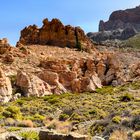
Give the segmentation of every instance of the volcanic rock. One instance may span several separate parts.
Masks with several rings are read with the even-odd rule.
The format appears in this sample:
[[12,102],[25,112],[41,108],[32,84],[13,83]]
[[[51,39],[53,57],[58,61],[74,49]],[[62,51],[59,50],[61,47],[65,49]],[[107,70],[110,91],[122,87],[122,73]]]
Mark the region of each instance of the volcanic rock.
[[11,48],[8,42],[7,38],[4,38],[0,40],[0,54],[3,54],[10,51]]
[[123,10],[119,10],[114,12],[110,15],[109,20],[105,22],[102,20],[100,21],[99,26],[99,32],[97,33],[89,33],[87,34],[88,36],[89,37],[98,43],[101,43],[101,41],[109,40],[114,39],[125,40],[135,35],[139,32],[140,32],[140,17],[139,12],[140,14],[140,6],[138,6],[138,7],[130,9]]
[[52,94],[50,88],[50,86],[39,78],[37,76],[33,75],[20,71],[19,71],[17,75],[16,84],[22,91],[24,95],[25,96],[29,97],[30,96],[34,96],[38,97]]
[[12,97],[12,88],[10,79],[7,77],[6,76],[2,69],[0,67],[0,102],[3,102],[4,103],[9,101]]
[[135,30],[139,32],[140,30],[140,14],[139,16],[140,10],[140,6],[138,6],[135,8],[123,10],[120,10],[113,12],[110,16],[108,21],[107,22],[101,21],[100,22],[99,27],[99,31],[105,31],[112,30],[130,28],[128,27],[132,28],[136,29]]
[[[43,22],[43,26],[40,28],[39,29],[36,25],[25,27],[21,32],[21,36],[19,41],[18,44],[29,45],[32,44],[47,45],[51,45],[55,46],[64,47],[74,48],[83,49],[87,50],[93,46],[93,45],[89,39],[88,39],[83,30],[79,27],[73,27],[69,25],[65,26],[62,24],[60,20],[56,19],[52,19],[52,21],[48,21],[48,19],[44,19]],[[18,46],[20,45],[16,45]]]

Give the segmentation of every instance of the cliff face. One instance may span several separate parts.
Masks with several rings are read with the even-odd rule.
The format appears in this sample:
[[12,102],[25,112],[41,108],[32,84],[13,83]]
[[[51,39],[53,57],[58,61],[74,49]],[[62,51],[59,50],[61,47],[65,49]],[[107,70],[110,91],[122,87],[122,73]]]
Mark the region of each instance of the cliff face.
[[115,11],[110,15],[109,20],[105,22],[102,20],[100,21],[99,26],[99,32],[97,33],[89,33],[87,34],[89,38],[90,38],[94,41],[98,43],[101,43],[102,41],[118,39],[121,40],[125,40],[135,35],[139,32],[140,32],[140,6],[137,7],[132,9],[121,10]]
[[137,31],[139,32],[140,30],[140,6],[137,7],[132,9],[120,10],[113,12],[110,16],[109,20],[107,22],[101,21],[100,22],[99,27],[99,31],[102,31],[115,30],[119,28],[120,29],[129,28],[133,28]]
[[50,45],[62,47],[76,48],[80,47],[85,48],[91,47],[92,45],[92,44],[88,38],[86,36],[83,30],[79,27],[73,27],[69,25],[65,26],[62,24],[60,20],[56,19],[52,19],[52,21],[48,21],[48,19],[44,19],[43,22],[43,26],[40,28],[39,29],[36,25],[25,27],[21,32],[21,36],[19,42],[24,45],[34,44],[45,45]]

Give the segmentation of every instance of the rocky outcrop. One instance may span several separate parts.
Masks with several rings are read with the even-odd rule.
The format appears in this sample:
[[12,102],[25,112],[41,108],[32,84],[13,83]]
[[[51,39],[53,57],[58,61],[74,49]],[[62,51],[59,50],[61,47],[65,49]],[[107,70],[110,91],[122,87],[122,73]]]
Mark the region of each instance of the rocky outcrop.
[[64,134],[58,133],[54,131],[42,130],[41,132],[40,130],[39,136],[39,140],[89,140],[88,136],[84,135],[76,134],[77,133]]
[[0,102],[6,103],[7,102],[12,98],[12,88],[10,79],[7,77],[6,76],[2,69],[0,67]]
[[110,54],[107,54],[103,56],[98,60],[93,59],[89,58],[69,59],[69,60],[62,58],[64,59],[59,59],[49,60],[47,59],[40,62],[40,66],[42,70],[33,75],[29,73],[25,72],[18,72],[17,76],[16,85],[22,90],[24,95],[27,96],[41,96],[53,94],[60,94],[68,92],[75,92],[79,93],[86,92],[93,92],[97,89],[95,88],[100,88],[104,85],[108,85],[112,84],[114,80],[117,80],[117,72],[119,72],[120,63],[119,65],[119,63],[114,56]]
[[69,25],[65,26],[62,24],[60,20],[56,19],[52,19],[52,21],[48,21],[48,19],[44,19],[43,22],[43,26],[40,28],[39,28],[35,25],[31,26],[31,25],[25,28],[21,31],[21,36],[19,41],[18,44],[28,45],[32,44],[49,45],[57,46],[62,47],[76,48],[80,49],[84,49],[86,50],[92,47],[93,45],[89,39],[86,36],[83,30],[79,27],[73,27]]
[[120,10],[113,12],[110,16],[108,21],[107,22],[101,21],[100,22],[99,27],[99,31],[103,31],[114,30],[118,29],[133,28],[137,31],[139,32],[140,30],[140,16],[139,14],[140,10],[140,6],[137,7],[132,9]]
[[119,29],[107,31],[102,31],[95,33],[93,33],[91,32],[86,35],[94,41],[98,43],[102,43],[103,41],[110,40],[114,40],[116,39],[121,40],[125,40],[137,34],[136,30],[133,28],[128,27],[128,28],[123,29]]
[[102,41],[114,39],[125,40],[135,35],[139,32],[140,32],[140,14],[139,16],[140,10],[140,6],[137,7],[132,9],[120,10],[113,12],[110,16],[108,21],[106,22],[105,22],[102,20],[100,21],[99,26],[99,32],[97,33],[88,33],[88,36],[95,41],[99,43]]

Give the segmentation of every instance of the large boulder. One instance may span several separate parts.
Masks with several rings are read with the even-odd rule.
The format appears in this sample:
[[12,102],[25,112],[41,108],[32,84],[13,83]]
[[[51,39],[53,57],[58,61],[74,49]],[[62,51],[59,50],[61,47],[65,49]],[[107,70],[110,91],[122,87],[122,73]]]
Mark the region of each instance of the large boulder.
[[93,75],[90,77],[84,77],[77,79],[73,80],[72,83],[72,91],[75,92],[81,93],[84,92],[93,92],[97,89],[95,88],[101,88],[102,86],[101,81],[98,77],[97,75]]
[[38,77],[47,83],[50,83],[48,84],[52,87],[51,88],[52,93],[57,94],[66,93],[67,91],[63,85],[59,82],[59,77],[57,73],[46,70],[43,71],[38,74]]
[[0,67],[0,102],[3,102],[4,103],[9,101],[12,97],[12,88],[10,79],[7,77],[6,76],[2,69]]
[[28,97],[31,96],[36,96],[36,97],[48,95],[52,94],[51,91],[49,84],[48,84],[36,76],[31,74],[26,73],[21,71],[19,71],[17,75],[16,84],[21,90],[23,93],[23,95]]

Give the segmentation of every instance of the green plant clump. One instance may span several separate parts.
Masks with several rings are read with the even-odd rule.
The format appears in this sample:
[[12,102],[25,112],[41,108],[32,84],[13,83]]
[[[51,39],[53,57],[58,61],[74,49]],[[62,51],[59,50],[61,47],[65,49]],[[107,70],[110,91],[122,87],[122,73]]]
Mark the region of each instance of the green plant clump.
[[121,120],[121,117],[120,116],[116,116],[112,118],[112,122],[117,123],[115,124],[120,124]]
[[20,110],[20,108],[16,106],[9,106],[9,108],[8,106],[4,112],[3,111],[3,116],[6,117],[17,119],[21,119],[22,117]]
[[30,140],[39,140],[39,137],[37,132],[33,131],[28,131],[26,132],[21,132],[19,135],[25,139]]
[[60,114],[59,119],[60,121],[64,121],[68,119],[69,117],[69,115],[65,114]]
[[128,102],[134,99],[133,95],[130,94],[130,93],[126,93],[120,97],[120,101],[124,102]]
[[10,132],[16,131],[20,131],[22,129],[18,127],[9,127],[7,130]]

